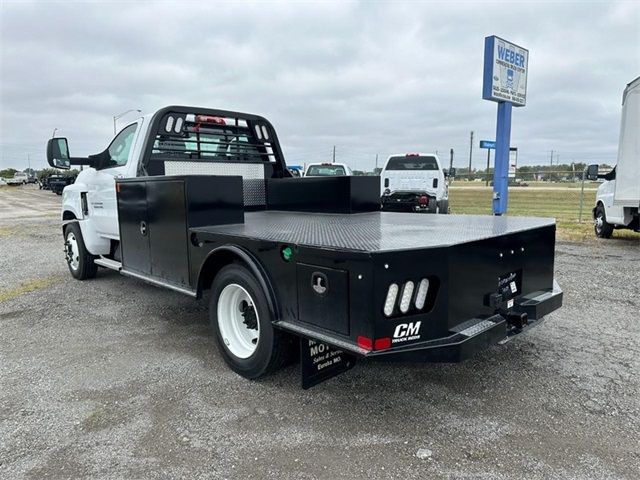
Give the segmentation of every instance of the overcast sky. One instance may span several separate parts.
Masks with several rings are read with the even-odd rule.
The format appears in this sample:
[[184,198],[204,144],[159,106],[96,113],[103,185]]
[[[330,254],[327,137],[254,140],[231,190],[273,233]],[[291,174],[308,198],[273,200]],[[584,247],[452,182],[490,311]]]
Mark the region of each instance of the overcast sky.
[[333,144],[337,146],[337,158],[357,169],[373,168],[376,153],[382,159],[393,152],[438,151],[442,158],[454,147],[456,167],[468,165],[470,130],[475,131],[473,167],[484,168],[485,152],[478,149],[477,140],[495,138],[496,104],[481,99],[484,36],[495,34],[530,50],[527,106],[513,112],[512,145],[519,147],[519,164],[549,164],[550,149],[558,152],[560,163],[575,161],[615,163],[619,128],[621,96],[625,85],[640,74],[640,2],[490,2],[321,2],[99,2],[95,3],[1,1],[0,167],[26,168],[29,154],[33,168],[45,167],[45,144],[55,128],[68,139],[73,156],[95,153],[105,148],[113,134],[112,116],[131,108],[148,113],[168,104],[185,104],[250,112],[267,116],[276,127],[289,165],[330,159]]

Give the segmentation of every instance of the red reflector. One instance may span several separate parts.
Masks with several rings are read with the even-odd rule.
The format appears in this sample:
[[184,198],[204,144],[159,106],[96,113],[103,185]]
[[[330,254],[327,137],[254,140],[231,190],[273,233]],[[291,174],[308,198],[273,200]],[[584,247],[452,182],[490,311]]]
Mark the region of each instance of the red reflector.
[[419,203],[422,205],[427,205],[428,203],[428,197],[426,196],[421,196],[419,199]]
[[368,350],[372,350],[373,346],[373,342],[371,338],[366,337],[362,336],[358,336],[357,338],[357,342],[358,346],[364,349]]
[[120,183],[116,183],[116,192],[119,193],[120,193],[121,189],[121,185]]
[[226,125],[225,119],[218,117],[206,115],[196,115],[195,121],[199,123],[211,123],[221,125]]
[[383,338],[375,339],[374,350],[383,350],[387,349],[391,347],[391,339],[390,337],[387,337]]

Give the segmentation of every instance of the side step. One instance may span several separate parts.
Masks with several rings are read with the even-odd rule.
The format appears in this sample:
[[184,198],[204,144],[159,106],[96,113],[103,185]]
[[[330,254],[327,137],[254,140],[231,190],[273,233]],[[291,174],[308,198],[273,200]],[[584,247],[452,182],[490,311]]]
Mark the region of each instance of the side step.
[[103,257],[100,257],[96,259],[95,258],[94,263],[100,266],[114,270],[119,271],[121,270],[122,266],[121,262]]

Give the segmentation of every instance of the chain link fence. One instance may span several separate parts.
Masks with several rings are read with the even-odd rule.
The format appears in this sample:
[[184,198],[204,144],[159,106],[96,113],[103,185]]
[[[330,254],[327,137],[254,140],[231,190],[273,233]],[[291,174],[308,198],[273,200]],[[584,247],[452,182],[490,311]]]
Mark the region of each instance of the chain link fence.
[[[562,171],[540,174],[532,172],[525,176],[519,176],[509,179],[508,213],[512,215],[525,216],[554,217],[558,222],[569,223],[586,223],[591,222],[593,208],[595,204],[596,194],[599,183],[587,180],[582,172]],[[469,214],[492,214],[492,194],[493,174],[474,173],[458,175],[450,181],[450,207],[452,213]]]

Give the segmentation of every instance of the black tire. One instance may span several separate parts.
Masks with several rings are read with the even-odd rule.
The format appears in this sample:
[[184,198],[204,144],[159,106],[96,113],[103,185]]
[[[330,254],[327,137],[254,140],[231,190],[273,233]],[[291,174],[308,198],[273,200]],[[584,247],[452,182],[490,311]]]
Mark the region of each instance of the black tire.
[[596,236],[600,238],[610,238],[612,235],[614,229],[613,225],[606,222],[606,214],[604,208],[601,204],[598,204],[595,213],[594,224],[594,228]]
[[448,200],[441,200],[439,203],[439,209],[438,213],[441,214],[448,214],[450,213],[449,204]]
[[[64,229],[65,249],[65,255],[68,267],[70,272],[73,277],[79,280],[83,280],[95,277],[97,272],[97,266],[94,262],[95,257],[87,251],[84,242],[79,224],[75,221],[66,225]],[[77,255],[75,255],[71,245],[74,240],[77,246]],[[76,266],[74,267],[74,262]]]
[[[210,325],[219,350],[228,366],[235,372],[248,379],[256,379],[274,372],[284,366],[290,358],[292,350],[291,338],[285,333],[273,327],[273,320],[264,291],[252,273],[242,265],[234,263],[223,267],[216,276],[212,284],[209,311]],[[240,285],[252,298],[259,325],[259,338],[257,342],[255,351],[247,358],[241,358],[233,354],[224,341],[218,319],[218,302],[223,289],[232,284]]]

